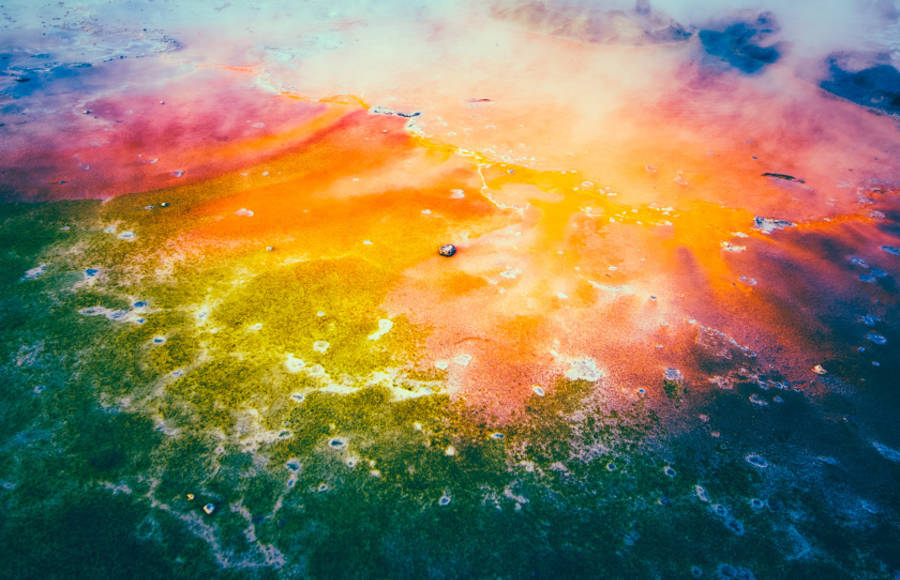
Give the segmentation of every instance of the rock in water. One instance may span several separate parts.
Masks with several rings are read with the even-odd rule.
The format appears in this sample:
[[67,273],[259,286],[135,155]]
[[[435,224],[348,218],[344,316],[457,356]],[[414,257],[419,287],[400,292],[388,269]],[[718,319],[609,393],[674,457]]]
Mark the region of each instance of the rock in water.
[[455,255],[457,251],[455,245],[451,244],[447,244],[439,247],[439,255],[446,257],[451,257]]

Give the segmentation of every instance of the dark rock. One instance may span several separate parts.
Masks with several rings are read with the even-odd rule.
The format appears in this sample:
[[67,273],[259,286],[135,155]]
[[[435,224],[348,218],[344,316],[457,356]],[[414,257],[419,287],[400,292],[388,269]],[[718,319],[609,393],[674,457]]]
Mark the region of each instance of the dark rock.
[[796,177],[791,175],[778,173],[766,172],[761,175],[763,176],[770,177],[784,180],[789,181],[793,181],[799,183],[805,183],[805,180]]

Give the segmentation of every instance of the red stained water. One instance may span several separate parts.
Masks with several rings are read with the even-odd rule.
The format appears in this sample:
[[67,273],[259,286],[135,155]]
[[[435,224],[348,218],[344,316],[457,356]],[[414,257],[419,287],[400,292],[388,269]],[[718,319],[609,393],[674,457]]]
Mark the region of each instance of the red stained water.
[[251,86],[243,76],[212,71],[200,71],[187,77],[162,83],[154,90],[125,88],[57,110],[10,133],[0,151],[0,165],[3,169],[2,193],[11,198],[26,196],[33,200],[109,198],[134,192],[178,186],[211,178],[283,153],[302,143],[327,111],[325,104],[296,99],[270,97]]

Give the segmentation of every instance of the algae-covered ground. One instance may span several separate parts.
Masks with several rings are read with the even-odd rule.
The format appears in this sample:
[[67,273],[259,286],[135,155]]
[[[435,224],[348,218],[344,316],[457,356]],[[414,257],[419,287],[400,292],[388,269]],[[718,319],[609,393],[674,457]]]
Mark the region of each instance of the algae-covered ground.
[[560,380],[534,393],[515,420],[497,423],[446,392],[446,370],[423,370],[414,363],[430,330],[396,317],[389,326],[382,305],[392,272],[356,255],[287,260],[275,246],[234,260],[188,259],[172,265],[160,249],[201,197],[164,191],[105,202],[87,201],[5,205],[0,208],[0,374],[0,576],[10,578],[141,577],[311,578],[736,577],[889,578],[898,570],[897,451],[870,440],[840,393],[814,398],[732,352],[720,357],[717,373],[729,389],[699,389],[668,376],[649,388],[672,396],[652,405],[639,397],[625,404],[606,399],[604,381]]

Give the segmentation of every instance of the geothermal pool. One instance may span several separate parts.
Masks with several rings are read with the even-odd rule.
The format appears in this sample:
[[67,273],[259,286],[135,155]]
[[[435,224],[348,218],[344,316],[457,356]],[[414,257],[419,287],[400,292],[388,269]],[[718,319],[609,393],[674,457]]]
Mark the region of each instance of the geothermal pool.
[[0,4],[0,576],[9,578],[136,577],[314,578],[900,578],[900,320],[900,6],[890,0],[731,4],[709,0],[489,2],[105,3],[88,1]]

